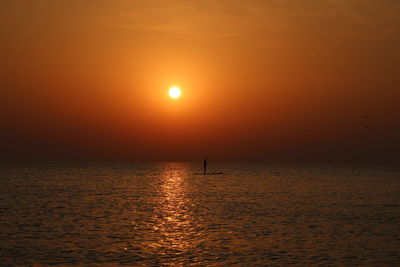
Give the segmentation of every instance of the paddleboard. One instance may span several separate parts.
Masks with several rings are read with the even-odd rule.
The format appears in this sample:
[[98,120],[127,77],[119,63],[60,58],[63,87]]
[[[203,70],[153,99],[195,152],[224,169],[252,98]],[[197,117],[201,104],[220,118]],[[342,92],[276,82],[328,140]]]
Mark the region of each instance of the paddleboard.
[[207,172],[209,173],[192,173],[195,175],[212,175],[223,174],[223,172],[211,172],[213,173]]

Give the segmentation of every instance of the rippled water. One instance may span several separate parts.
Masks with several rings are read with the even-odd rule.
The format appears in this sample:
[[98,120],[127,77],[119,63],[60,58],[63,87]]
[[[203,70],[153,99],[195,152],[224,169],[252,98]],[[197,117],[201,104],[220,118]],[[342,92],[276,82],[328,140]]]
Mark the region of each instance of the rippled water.
[[51,265],[136,265],[149,266],[172,265],[212,265],[285,266],[290,264],[309,265],[356,265],[395,266],[400,264],[400,172],[389,169],[378,169],[311,167],[272,167],[267,165],[245,164],[220,164],[212,166],[215,170],[224,170],[225,174],[210,176],[192,175],[201,170],[201,164],[177,163],[160,163],[156,164],[57,165],[17,166],[0,166],[0,265],[28,264]]

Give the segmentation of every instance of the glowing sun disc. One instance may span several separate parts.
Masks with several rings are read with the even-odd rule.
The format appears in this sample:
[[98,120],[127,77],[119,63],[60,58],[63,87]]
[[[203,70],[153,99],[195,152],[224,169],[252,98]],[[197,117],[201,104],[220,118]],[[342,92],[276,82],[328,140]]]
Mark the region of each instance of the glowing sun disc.
[[181,96],[181,92],[180,88],[176,87],[171,87],[169,90],[169,96],[174,99],[176,99],[180,97]]

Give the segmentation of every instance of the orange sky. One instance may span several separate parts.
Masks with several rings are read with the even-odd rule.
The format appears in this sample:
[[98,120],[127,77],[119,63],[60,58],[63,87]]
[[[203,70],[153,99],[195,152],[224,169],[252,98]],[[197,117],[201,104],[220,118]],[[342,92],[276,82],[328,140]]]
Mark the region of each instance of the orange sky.
[[[122,0],[104,1],[22,0],[0,2],[1,59],[0,64],[0,159],[123,160],[199,160],[206,155],[210,160],[263,161],[400,160],[400,113],[398,106],[400,98],[400,2],[393,0],[269,0],[192,0]],[[167,89],[174,85],[181,86],[183,97],[176,101],[168,98]]]

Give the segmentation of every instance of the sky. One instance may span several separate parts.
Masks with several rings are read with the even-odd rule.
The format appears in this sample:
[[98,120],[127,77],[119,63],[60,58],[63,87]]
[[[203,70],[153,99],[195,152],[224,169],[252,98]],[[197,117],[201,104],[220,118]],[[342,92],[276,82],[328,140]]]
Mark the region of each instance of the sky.
[[[206,157],[211,161],[316,162],[344,161],[395,162],[400,161],[400,74],[400,2],[396,0],[176,0],[85,0],[18,0],[0,2],[0,160],[117,160],[140,161],[199,161]],[[176,100],[170,99],[167,92],[172,85],[182,88],[182,97]]]

